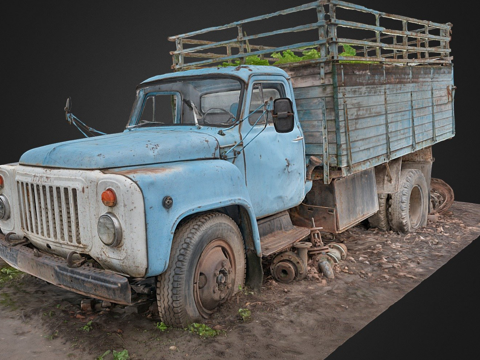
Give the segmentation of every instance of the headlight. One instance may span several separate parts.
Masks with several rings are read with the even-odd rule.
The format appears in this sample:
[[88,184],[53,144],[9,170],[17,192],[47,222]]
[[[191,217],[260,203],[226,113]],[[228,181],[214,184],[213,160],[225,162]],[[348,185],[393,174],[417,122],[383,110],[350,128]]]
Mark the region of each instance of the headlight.
[[10,207],[9,203],[7,199],[4,195],[0,195],[0,220],[8,220],[10,217]]
[[99,236],[101,240],[105,245],[113,247],[119,245],[122,239],[122,230],[121,225],[118,219],[113,213],[107,213],[100,216],[97,226],[97,231]]

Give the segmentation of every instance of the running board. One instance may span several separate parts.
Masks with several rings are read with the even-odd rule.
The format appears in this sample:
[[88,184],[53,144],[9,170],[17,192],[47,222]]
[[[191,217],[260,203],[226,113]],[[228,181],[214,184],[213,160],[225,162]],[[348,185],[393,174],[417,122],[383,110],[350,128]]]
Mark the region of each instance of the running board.
[[310,230],[307,228],[294,226],[291,230],[287,231],[277,231],[266,236],[261,238],[262,256],[268,256],[275,253],[285,249],[289,247],[293,244],[304,239],[308,238],[310,234]]
[[258,220],[259,231],[261,239],[260,239],[262,250],[262,256],[268,256],[285,249],[289,247],[296,242],[300,241],[308,237],[310,233],[309,229],[304,227],[294,226],[291,221],[288,211],[286,211]]

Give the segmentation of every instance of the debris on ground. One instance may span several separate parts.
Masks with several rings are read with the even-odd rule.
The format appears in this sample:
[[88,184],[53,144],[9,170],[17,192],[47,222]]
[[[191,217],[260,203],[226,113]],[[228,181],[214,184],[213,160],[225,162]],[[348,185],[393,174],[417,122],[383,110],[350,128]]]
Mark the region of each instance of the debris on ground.
[[402,234],[370,228],[363,223],[335,236],[322,234],[324,246],[334,243],[347,245],[348,251],[345,258],[331,267],[335,278],[327,278],[319,270],[315,256],[307,262],[305,279],[288,283],[277,283],[269,272],[270,259],[264,259],[265,276],[261,294],[244,288],[203,323],[216,336],[207,338],[194,335],[188,331],[166,327],[162,332],[158,330],[156,324],[160,323],[155,303],[134,307],[128,307],[95,301],[62,289],[28,275],[16,276],[10,280],[7,269],[0,285],[0,320],[4,325],[0,330],[2,341],[0,351],[8,351],[17,343],[20,333],[24,342],[36,343],[35,356],[54,358],[93,359],[109,351],[110,360],[113,353],[127,349],[130,359],[155,359],[163,356],[168,359],[203,358],[269,359],[298,357],[323,359],[344,342],[449,260],[480,235],[480,205],[455,202],[449,210],[430,220],[426,227],[413,234]]

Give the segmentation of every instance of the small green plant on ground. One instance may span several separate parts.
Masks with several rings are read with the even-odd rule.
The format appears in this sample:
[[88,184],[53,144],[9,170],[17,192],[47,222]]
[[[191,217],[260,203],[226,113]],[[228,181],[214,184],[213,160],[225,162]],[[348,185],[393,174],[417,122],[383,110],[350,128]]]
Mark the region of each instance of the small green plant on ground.
[[157,322],[156,324],[156,328],[162,331],[164,331],[168,329],[168,327],[165,323],[164,325],[164,322]]
[[113,351],[113,359],[116,360],[126,360],[130,358],[129,355],[128,350],[126,349],[123,350],[118,352],[114,350]]
[[82,330],[86,332],[90,332],[93,329],[92,322],[93,321],[89,321],[87,324],[80,328]]
[[187,330],[198,335],[203,338],[214,337],[220,334],[222,332],[219,330],[215,330],[208,326],[204,324],[198,323],[194,323],[190,324],[186,330]]
[[254,292],[250,290],[246,287],[244,287],[241,285],[239,285],[238,288],[239,292],[241,292],[245,295],[253,295],[254,293]]
[[244,322],[250,319],[251,317],[251,311],[248,309],[244,309],[240,308],[238,311],[238,313]]
[[53,317],[55,315],[55,311],[51,310],[49,312],[45,312],[44,311],[43,316]]
[[50,335],[44,337],[47,338],[45,339],[52,340],[58,337],[58,330],[55,331],[55,332]]
[[0,269],[0,286],[6,283],[23,274],[22,272],[16,269],[9,266],[7,266]]
[[[126,360],[130,358],[129,355],[128,350],[124,349],[124,350],[118,352],[114,350],[113,349],[113,359],[116,360]],[[112,351],[111,350],[107,350],[101,355],[96,358],[96,360],[104,360],[106,356],[112,353]]]
[[104,360],[105,356],[109,355],[111,352],[112,351],[109,350],[105,351],[102,355],[98,356],[95,360]]

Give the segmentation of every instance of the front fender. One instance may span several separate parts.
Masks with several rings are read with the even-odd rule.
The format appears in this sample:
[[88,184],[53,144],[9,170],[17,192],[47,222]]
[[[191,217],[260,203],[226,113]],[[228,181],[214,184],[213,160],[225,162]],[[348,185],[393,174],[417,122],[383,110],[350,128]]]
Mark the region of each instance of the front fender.
[[[251,203],[245,184],[245,179],[236,166],[223,160],[204,160],[200,161],[190,161],[123,169],[117,169],[108,171],[128,177],[138,184],[143,194],[145,207],[148,260],[147,276],[155,276],[165,271],[168,266],[173,236],[179,222],[184,218],[192,214],[233,205],[240,205],[247,211],[251,221],[253,238],[256,254],[261,257],[260,238],[254,212]],[[169,195],[173,200],[173,205],[169,208],[163,207],[163,199]]]

